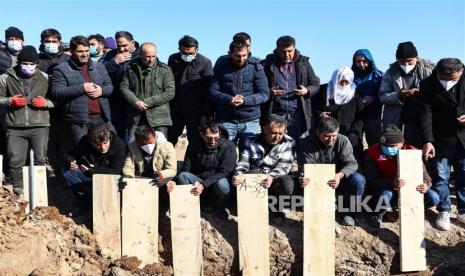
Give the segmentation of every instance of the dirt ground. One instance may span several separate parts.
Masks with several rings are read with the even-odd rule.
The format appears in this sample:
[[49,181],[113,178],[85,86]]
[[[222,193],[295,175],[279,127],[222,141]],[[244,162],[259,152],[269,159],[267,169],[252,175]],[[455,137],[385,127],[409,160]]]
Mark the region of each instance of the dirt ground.
[[[159,247],[160,263],[148,265],[140,269],[140,262],[134,256],[113,260],[103,257],[90,230],[92,223],[90,213],[74,221],[65,215],[73,206],[71,193],[63,186],[50,180],[49,198],[50,204],[57,207],[43,207],[34,209],[32,213],[25,217],[24,210],[25,203],[20,201],[17,196],[6,189],[0,188],[0,275],[134,275],[169,275],[173,273],[172,264],[170,230],[170,219],[163,214],[159,215]],[[347,227],[337,224],[336,235],[336,275],[400,275],[398,222],[383,223],[383,229],[374,229],[368,226],[366,218],[362,215],[356,219],[357,227]],[[433,210],[427,210],[425,226],[428,271],[404,275],[465,275],[465,227],[456,223],[453,215],[451,230],[447,232],[439,231],[433,227],[436,216]],[[230,216],[230,221],[220,220],[210,213],[202,213],[203,257],[204,275],[239,275],[238,266],[237,223],[234,216]],[[303,212],[287,212],[284,224],[280,226],[270,225],[270,258],[272,275],[302,275],[303,239]]]

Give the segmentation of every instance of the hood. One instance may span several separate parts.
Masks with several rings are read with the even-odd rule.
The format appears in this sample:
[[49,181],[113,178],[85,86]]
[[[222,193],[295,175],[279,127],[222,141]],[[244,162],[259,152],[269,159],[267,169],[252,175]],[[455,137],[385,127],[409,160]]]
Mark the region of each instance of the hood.
[[376,66],[375,62],[371,53],[368,49],[360,49],[356,51],[353,56],[353,61],[351,69],[353,70],[355,74],[360,74],[361,72],[356,65],[355,61],[355,57],[359,55],[361,55],[363,56],[369,61],[370,65],[370,71],[373,71],[378,70]]

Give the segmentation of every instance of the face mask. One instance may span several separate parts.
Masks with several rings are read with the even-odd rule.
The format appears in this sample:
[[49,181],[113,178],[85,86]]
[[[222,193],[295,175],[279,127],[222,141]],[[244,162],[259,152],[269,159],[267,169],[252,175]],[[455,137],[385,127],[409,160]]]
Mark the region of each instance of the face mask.
[[388,156],[396,156],[398,153],[399,149],[396,147],[389,147],[382,145],[381,144],[381,149],[384,154]]
[[414,65],[400,65],[400,66],[405,73],[407,74],[416,66]]
[[91,46],[89,47],[90,51],[90,56],[96,56],[97,54],[97,46]]
[[35,65],[30,65],[20,64],[20,72],[24,74],[25,75],[29,76],[33,74],[34,73],[36,69],[36,65],[34,64]]
[[181,57],[182,60],[189,63],[190,62],[191,62],[195,59],[196,55],[197,54],[187,55],[182,54]]
[[148,154],[152,154],[153,151],[155,147],[155,144],[145,144],[147,145],[143,145],[142,144],[141,149]]
[[44,51],[49,54],[54,54],[58,53],[59,49],[59,45],[55,43],[45,43],[44,46]]
[[22,45],[20,41],[15,41],[17,40],[13,41],[12,39],[12,41],[8,41],[7,46],[9,49],[15,52],[17,52],[21,50],[22,49]]
[[447,92],[448,91],[455,86],[458,82],[458,80],[452,81],[454,80],[439,80],[441,84],[444,88]]

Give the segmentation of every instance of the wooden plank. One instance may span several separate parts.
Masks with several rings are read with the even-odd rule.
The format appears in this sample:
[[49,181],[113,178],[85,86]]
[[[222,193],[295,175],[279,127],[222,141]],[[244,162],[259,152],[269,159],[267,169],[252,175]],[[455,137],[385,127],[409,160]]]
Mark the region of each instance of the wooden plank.
[[182,135],[183,136],[180,136],[176,145],[175,144],[175,148],[177,156],[177,161],[184,161],[185,155],[187,149],[188,143],[187,137]]
[[122,255],[131,256],[135,256],[142,261],[142,265],[154,263],[158,263],[158,187],[152,185],[152,179],[148,178],[126,178],[127,185],[122,192]]
[[118,187],[117,182],[120,176],[116,175],[109,175],[97,174],[93,176],[93,183],[92,187],[93,193],[93,232],[104,256],[108,256],[112,258],[117,258],[121,257],[121,242],[120,207],[120,195],[118,191]]
[[334,164],[305,164],[304,171],[305,176],[310,177],[311,183],[304,188],[304,264],[304,275],[335,275],[335,190],[328,186],[327,182],[335,177],[335,168]]
[[191,194],[190,191],[193,185],[178,185],[170,194],[170,206],[171,228],[172,241],[173,263],[174,275],[203,275],[202,260],[202,243],[201,230],[200,207],[199,197]]
[[245,174],[245,180],[237,189],[238,226],[239,248],[239,262],[242,275],[270,275],[269,238],[268,203],[268,190],[260,186],[260,182],[267,176],[263,174]]
[[416,190],[416,187],[423,182],[422,150],[401,150],[398,155],[398,176],[405,181],[405,186],[400,189],[399,194],[400,239],[400,250],[401,270],[402,272],[426,270],[426,255],[424,233],[424,196]]
[[[48,196],[47,185],[46,166],[34,166],[34,186],[35,184],[34,202],[35,206],[48,206]],[[29,179],[29,166],[23,166],[23,185],[24,199],[30,202]],[[30,210],[30,204],[28,204],[25,210],[26,214],[28,214]]]

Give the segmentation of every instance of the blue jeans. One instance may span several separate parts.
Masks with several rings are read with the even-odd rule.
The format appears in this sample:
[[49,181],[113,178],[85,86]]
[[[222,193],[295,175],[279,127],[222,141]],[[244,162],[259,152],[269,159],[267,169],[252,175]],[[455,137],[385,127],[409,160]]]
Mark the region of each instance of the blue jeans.
[[260,129],[259,119],[257,119],[252,121],[244,123],[237,123],[226,121],[221,121],[221,122],[224,127],[228,132],[229,136],[229,140],[231,140],[235,142],[236,143],[239,139],[243,139],[248,136],[253,135],[258,133]]
[[[398,197],[398,193],[391,188],[379,188],[374,192],[373,199],[373,204],[376,205],[379,201],[381,197],[384,197],[384,203],[389,203],[390,206],[397,206]],[[426,193],[424,195],[424,202],[425,208],[430,208],[436,206],[437,206],[440,201],[440,199],[439,194],[435,191],[431,189],[428,189]]]
[[65,182],[70,188],[76,201],[80,205],[86,205],[90,204],[91,200],[91,192],[92,188],[91,185],[92,181],[92,177],[85,175],[78,167],[78,170],[74,172],[68,169],[66,171],[62,168],[63,179],[64,177]]
[[458,145],[456,150],[454,159],[450,160],[445,158],[435,158],[431,160],[433,185],[431,189],[435,191],[439,196],[440,200],[438,207],[438,211],[444,212],[446,211],[450,211],[450,206],[451,202],[450,197],[449,182],[451,170],[451,166],[454,166],[455,176],[455,183],[458,214],[465,214],[465,151],[461,145]]
[[[205,189],[211,191],[215,197],[216,203],[218,205],[222,205],[226,204],[226,201],[231,189],[231,184],[228,178],[222,178],[210,186]],[[192,184],[196,182],[202,183],[204,180],[195,175],[191,173],[187,172],[181,172],[176,178],[176,183],[180,185]]]
[[360,202],[365,189],[366,181],[365,177],[361,174],[357,172],[353,172],[349,177],[344,177],[341,181],[339,185],[336,189],[336,194],[339,196],[343,195],[343,206],[348,207],[350,206],[350,198],[355,196],[356,200]]

